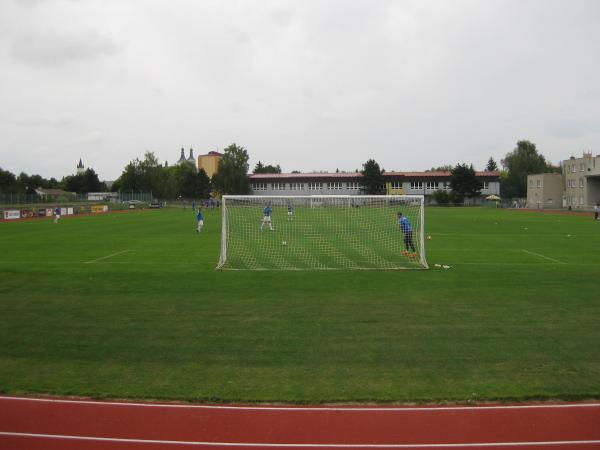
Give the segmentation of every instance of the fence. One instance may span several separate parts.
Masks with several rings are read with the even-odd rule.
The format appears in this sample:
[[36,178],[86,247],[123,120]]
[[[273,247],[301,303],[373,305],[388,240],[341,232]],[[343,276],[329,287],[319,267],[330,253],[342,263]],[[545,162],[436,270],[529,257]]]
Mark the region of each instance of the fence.
[[4,194],[0,193],[0,206],[13,205],[28,205],[51,204],[80,203],[106,202],[119,203],[130,201],[140,201],[146,203],[152,202],[152,193],[144,192],[118,192],[110,193],[86,193],[82,194],[68,193],[60,195],[17,194],[8,193]]

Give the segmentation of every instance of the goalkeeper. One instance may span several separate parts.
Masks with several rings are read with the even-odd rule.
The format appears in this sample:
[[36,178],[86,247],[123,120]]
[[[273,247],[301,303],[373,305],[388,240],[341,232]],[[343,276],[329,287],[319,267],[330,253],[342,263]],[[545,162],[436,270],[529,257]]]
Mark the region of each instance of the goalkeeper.
[[272,210],[270,204],[269,204],[264,208],[263,213],[263,220],[260,226],[260,230],[262,231],[265,224],[266,223],[268,223],[270,231],[273,231],[273,227],[271,221],[271,214]]
[[401,252],[404,255],[409,255],[409,253],[411,257],[416,257],[416,251],[413,239],[413,230],[411,225],[407,217],[403,216],[402,211],[397,213],[398,220],[398,224],[400,229],[404,235],[404,242],[405,250]]

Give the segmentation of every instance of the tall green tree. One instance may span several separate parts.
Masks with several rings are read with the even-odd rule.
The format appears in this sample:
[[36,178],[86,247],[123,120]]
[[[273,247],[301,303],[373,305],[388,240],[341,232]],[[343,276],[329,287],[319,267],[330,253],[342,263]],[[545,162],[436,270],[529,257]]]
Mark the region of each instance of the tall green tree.
[[281,169],[280,165],[272,166],[274,165],[264,165],[260,160],[256,165],[253,171],[253,173],[281,173]]
[[498,167],[496,161],[492,158],[494,157],[490,157],[487,163],[485,171],[498,171]]
[[69,192],[75,192],[79,194],[93,192],[104,192],[106,189],[106,185],[100,181],[98,176],[92,168],[87,168],[82,174],[72,175],[64,177],[62,183],[63,189]]
[[505,158],[501,161],[508,174],[501,182],[501,192],[503,197],[514,198],[522,198],[527,196],[527,176],[530,174],[544,173],[553,171],[552,165],[548,164],[544,156],[537,151],[535,144],[526,140],[517,142],[516,148],[513,151],[506,154]]
[[0,168],[0,193],[15,193],[17,188],[17,183],[15,175],[9,171]]
[[473,165],[462,164],[458,164],[451,170],[450,186],[452,191],[462,196],[472,198],[478,196],[483,186],[483,183],[477,179],[475,170],[474,170]]
[[381,169],[378,163],[374,159],[370,159],[364,163],[361,171],[362,177],[360,182],[362,191],[368,195],[380,195],[385,193],[385,187],[384,185],[385,181],[383,175],[383,169]]
[[218,170],[213,176],[212,182],[214,187],[222,194],[237,194],[241,195],[250,193],[250,184],[248,174],[249,166],[248,162],[249,158],[248,153],[246,149],[234,143],[224,149],[223,156],[219,163]]

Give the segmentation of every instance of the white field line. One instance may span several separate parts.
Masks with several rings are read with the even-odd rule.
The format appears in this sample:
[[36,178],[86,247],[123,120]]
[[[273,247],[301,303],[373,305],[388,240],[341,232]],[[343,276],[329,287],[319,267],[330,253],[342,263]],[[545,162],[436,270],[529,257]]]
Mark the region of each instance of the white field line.
[[560,264],[567,264],[563,262],[553,258],[537,253],[523,249],[522,250],[523,252],[551,261]]
[[542,441],[504,442],[458,443],[416,444],[343,444],[295,443],[270,443],[230,442],[190,441],[159,440],[141,439],[115,438],[84,436],[60,435],[27,433],[7,432],[0,432],[0,436],[71,440],[124,443],[157,444],[165,445],[239,447],[313,448],[432,448],[441,448],[497,447],[540,446],[573,445],[582,445],[599,444],[600,440]]
[[90,261],[84,262],[84,264],[89,264],[103,260],[122,254],[131,251],[128,249],[126,250],[120,251],[106,256],[95,259]]
[[600,408],[600,402],[590,403],[585,403],[510,405],[466,406],[437,406],[423,407],[416,406],[410,407],[345,407],[341,406],[311,407],[267,406],[208,405],[184,404],[124,402],[58,399],[50,398],[34,398],[10,396],[0,396],[0,405],[3,400],[15,401],[91,405],[107,405],[127,407],[166,408],[218,409],[227,410],[253,411],[268,410],[293,411],[352,411],[375,412],[404,411],[411,412],[434,411],[487,410],[509,410],[532,409],[554,409],[577,408]]

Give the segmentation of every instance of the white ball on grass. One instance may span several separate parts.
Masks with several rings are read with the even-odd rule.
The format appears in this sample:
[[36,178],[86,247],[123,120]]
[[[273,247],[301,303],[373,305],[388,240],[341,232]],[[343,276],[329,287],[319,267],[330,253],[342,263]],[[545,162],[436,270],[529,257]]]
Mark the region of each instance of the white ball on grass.
[[283,246],[287,245],[287,242],[286,241],[282,241],[282,245],[285,245]]

